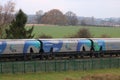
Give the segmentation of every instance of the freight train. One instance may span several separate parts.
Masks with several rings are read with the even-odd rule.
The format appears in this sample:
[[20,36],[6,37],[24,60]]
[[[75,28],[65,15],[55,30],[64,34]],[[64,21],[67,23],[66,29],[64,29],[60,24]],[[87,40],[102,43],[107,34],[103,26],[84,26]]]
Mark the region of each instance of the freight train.
[[76,58],[80,58],[78,57],[84,58],[85,56],[94,57],[103,57],[107,55],[111,56],[114,55],[119,56],[120,54],[120,38],[61,38],[59,39],[0,39],[0,60],[9,59],[21,60],[32,59],[50,59],[48,58],[53,59],[57,57],[63,57]]

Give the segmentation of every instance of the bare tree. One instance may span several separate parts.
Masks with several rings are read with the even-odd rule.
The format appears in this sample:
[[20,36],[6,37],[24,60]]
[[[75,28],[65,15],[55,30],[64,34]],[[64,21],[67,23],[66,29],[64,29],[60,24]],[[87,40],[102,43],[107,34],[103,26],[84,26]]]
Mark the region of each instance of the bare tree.
[[43,15],[43,12],[44,11],[40,10],[36,12],[36,21],[39,25],[41,23],[41,19]]
[[2,33],[5,28],[9,23],[10,25],[11,20],[12,21],[14,17],[13,12],[14,14],[15,4],[15,3],[11,1],[8,1],[7,3],[3,5],[1,3],[0,6],[0,36],[2,36]]
[[68,25],[77,25],[78,21],[76,14],[70,11],[69,11],[64,15],[66,16]]
[[84,26],[88,25],[87,24],[86,19],[82,19],[81,21],[81,25]]
[[42,18],[41,21],[43,24],[48,24],[61,25],[65,25],[66,23],[66,19],[62,12],[61,11],[57,9],[52,9],[54,10],[51,10],[45,13]]
[[13,19],[13,14],[15,6],[15,3],[11,1],[8,1],[7,4],[3,5],[5,6],[0,5],[0,28],[2,25],[9,24]]
[[80,20],[82,26],[91,26],[95,25],[95,18],[93,17],[85,17]]

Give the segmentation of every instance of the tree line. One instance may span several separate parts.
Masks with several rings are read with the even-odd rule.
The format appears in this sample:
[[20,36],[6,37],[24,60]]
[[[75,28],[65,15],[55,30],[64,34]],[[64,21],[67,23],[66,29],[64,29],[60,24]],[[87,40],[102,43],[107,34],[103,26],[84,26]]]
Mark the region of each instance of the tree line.
[[49,11],[44,13],[44,15],[42,10],[37,11],[36,14],[36,18],[37,24],[46,24],[59,25],[77,25],[78,23],[77,15],[74,13],[70,11],[69,11],[64,14],[58,9],[53,9]]
[[[0,38],[17,39],[33,38],[34,37],[34,33],[32,36],[32,34],[34,27],[33,27],[28,30],[25,27],[26,24],[28,20],[28,16],[20,9],[16,14],[15,11],[15,3],[11,1],[8,1],[5,5],[1,5],[0,3]],[[49,11],[44,13],[43,12],[42,10],[36,12],[36,16],[35,20],[36,20],[38,24],[44,24],[61,25],[74,25],[72,26],[78,25],[79,21],[77,15],[74,13],[70,11],[69,11],[64,14],[59,10],[57,9],[53,9]],[[92,37],[89,31],[90,30],[85,29],[81,29],[83,30],[79,30],[75,35],[68,36],[72,38],[76,37],[81,38],[85,38]],[[88,25],[85,21],[81,21],[81,24],[85,26]],[[51,36],[43,35],[40,37],[44,38],[44,37],[48,38],[50,37],[51,39]],[[92,17],[91,23],[94,23],[94,17]],[[105,37],[106,37],[106,35],[102,35]]]
[[64,14],[58,9],[52,9],[52,10],[45,12],[44,12],[41,10],[37,11],[36,14],[37,15],[30,15],[32,16],[31,18],[29,14],[29,16],[28,23],[33,24],[33,23],[36,24],[46,24],[61,25],[70,25],[77,26],[75,25],[90,26],[97,26],[112,27],[119,27],[120,25],[120,18],[102,18],[104,19],[100,18],[94,18],[94,16],[90,17],[83,17],[77,16],[74,12],[70,11],[68,11]]

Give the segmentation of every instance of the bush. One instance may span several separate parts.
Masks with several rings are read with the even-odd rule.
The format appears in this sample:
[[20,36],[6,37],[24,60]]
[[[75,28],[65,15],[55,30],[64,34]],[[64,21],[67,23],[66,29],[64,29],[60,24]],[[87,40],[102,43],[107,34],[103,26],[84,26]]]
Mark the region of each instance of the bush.
[[92,36],[89,30],[85,28],[81,28],[83,29],[79,29],[79,31],[74,35],[70,36],[70,38],[91,38]]
[[102,34],[101,37],[102,38],[110,38],[110,36],[106,34]]
[[52,36],[44,34],[43,34],[38,37],[36,38],[52,38]]

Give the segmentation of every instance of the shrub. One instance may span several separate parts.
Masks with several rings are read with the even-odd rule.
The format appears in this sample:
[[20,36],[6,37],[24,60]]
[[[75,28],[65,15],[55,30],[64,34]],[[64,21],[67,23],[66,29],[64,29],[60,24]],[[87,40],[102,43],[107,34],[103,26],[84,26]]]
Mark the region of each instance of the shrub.
[[90,29],[84,28],[80,29],[79,30],[75,35],[70,36],[70,38],[91,38],[92,36],[89,30]]
[[110,36],[106,34],[102,34],[101,37],[102,38],[110,38]]
[[52,38],[52,36],[44,34],[43,34],[38,37],[36,38]]

